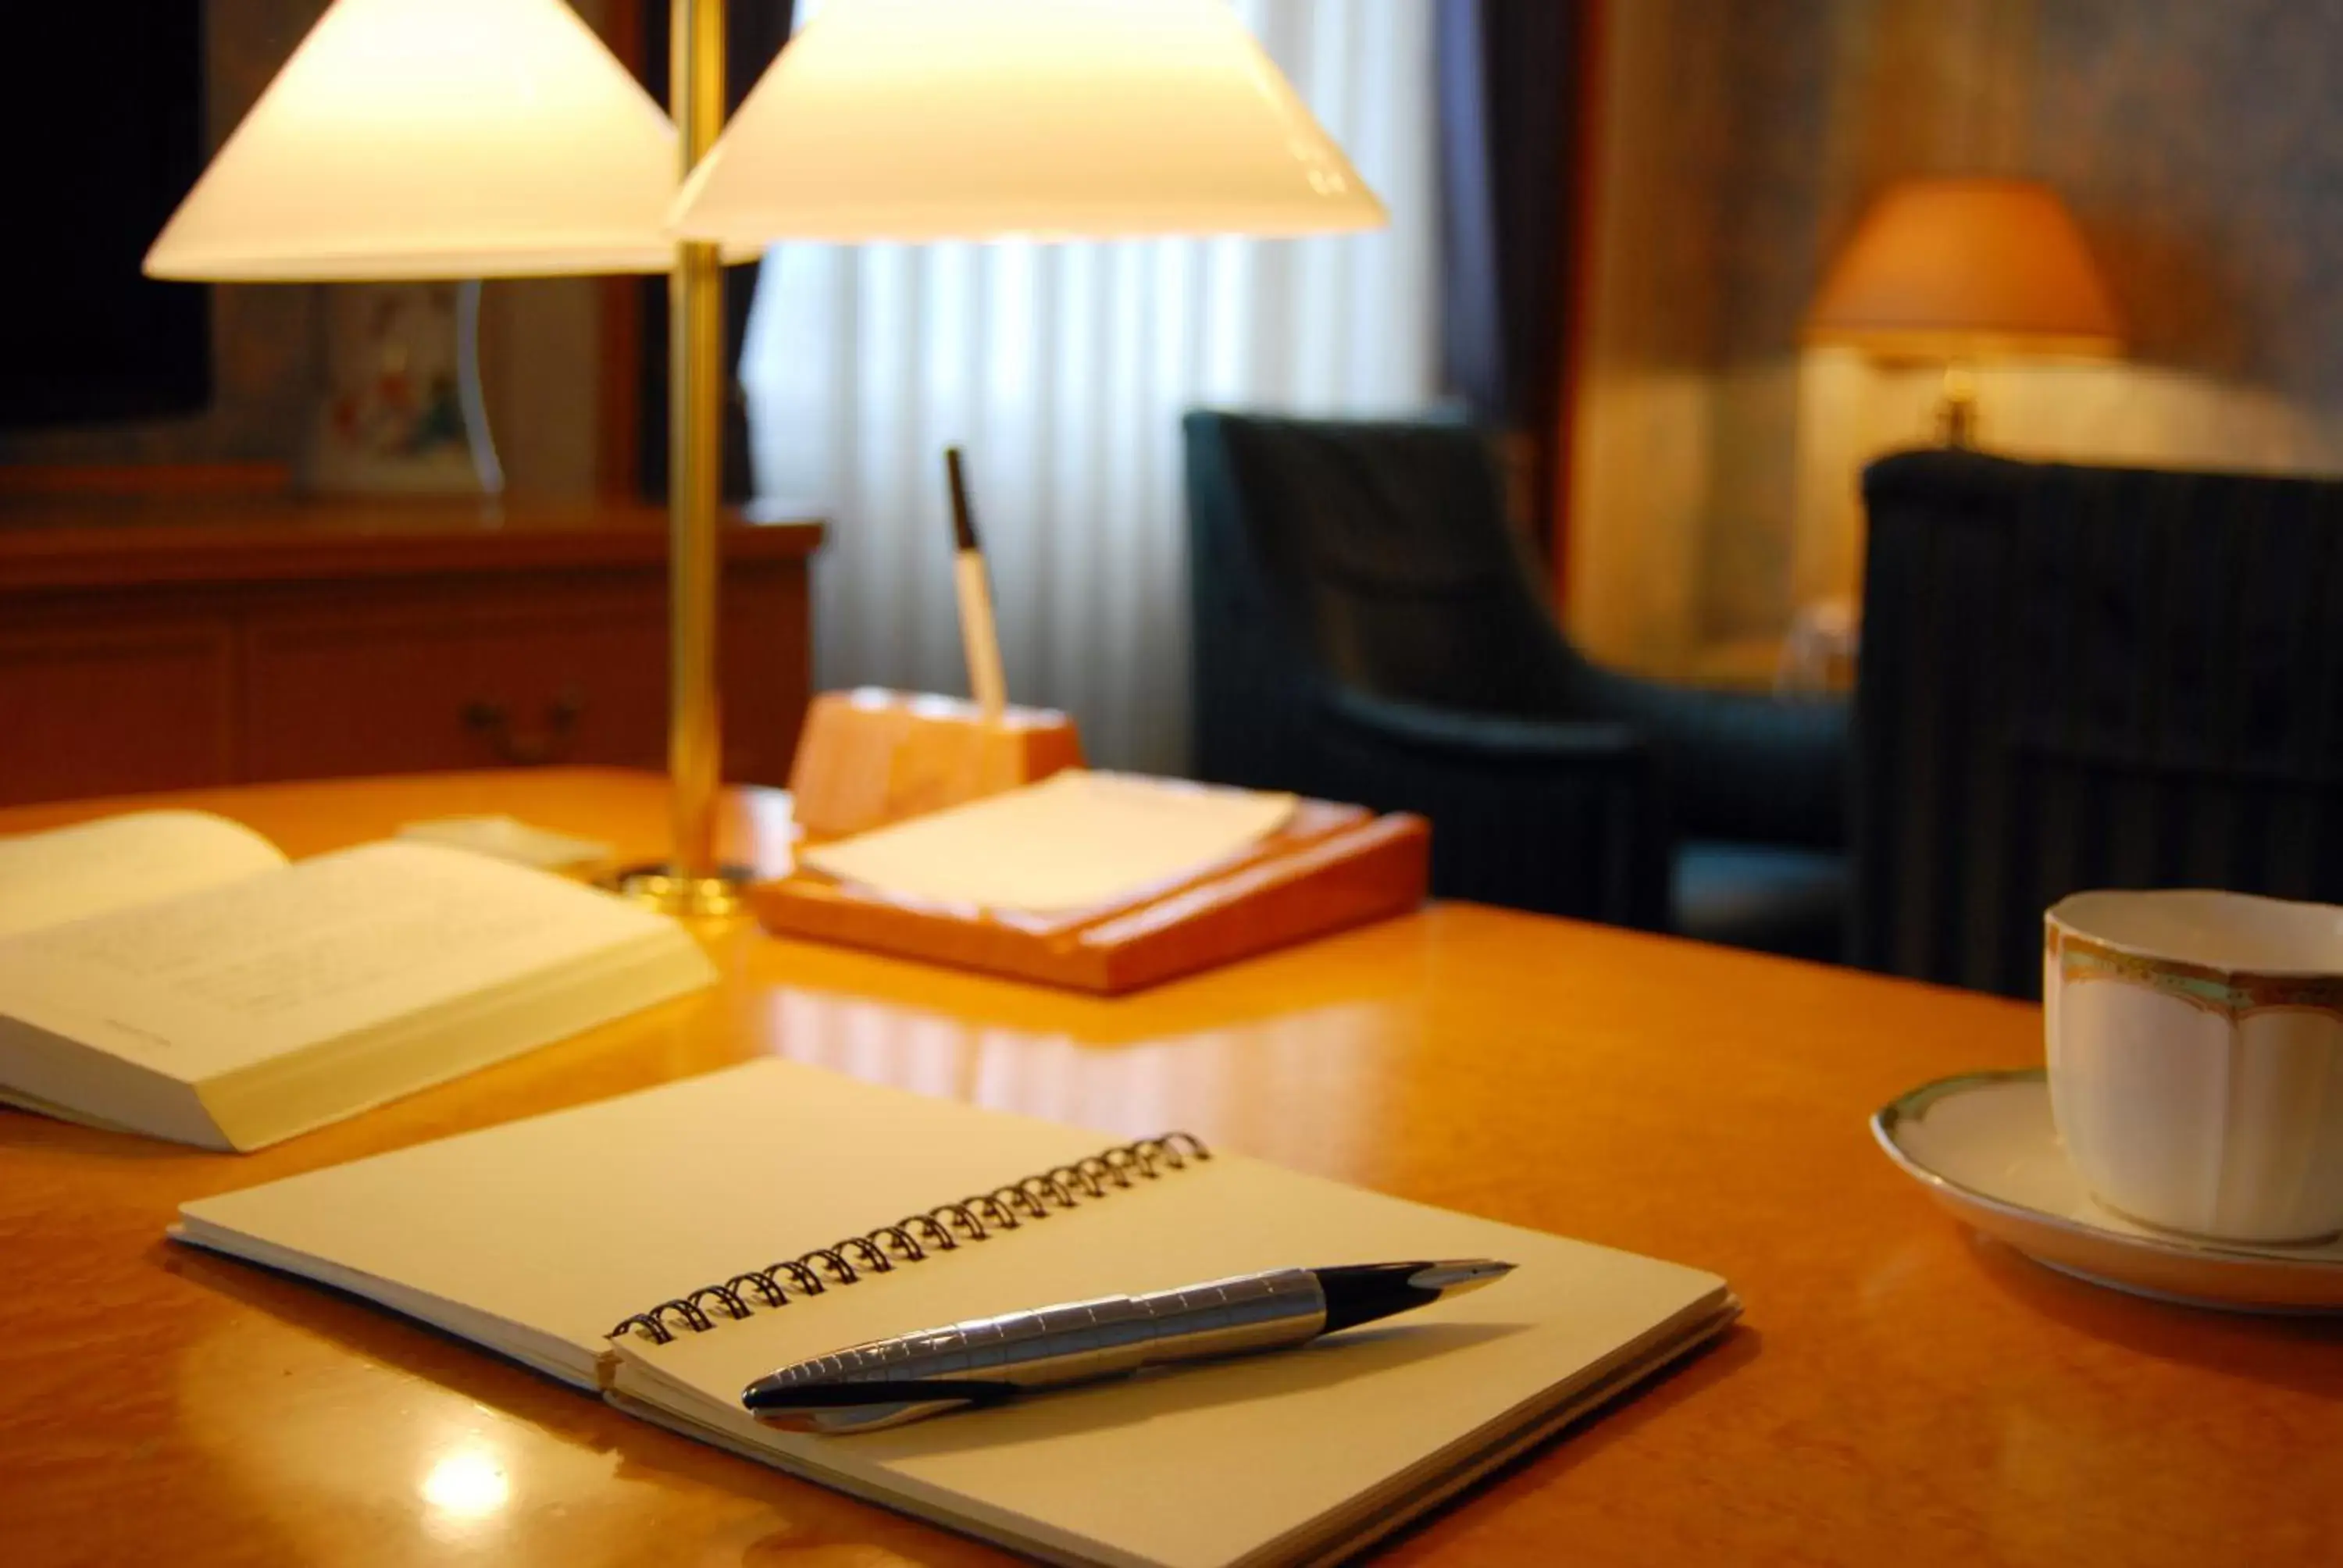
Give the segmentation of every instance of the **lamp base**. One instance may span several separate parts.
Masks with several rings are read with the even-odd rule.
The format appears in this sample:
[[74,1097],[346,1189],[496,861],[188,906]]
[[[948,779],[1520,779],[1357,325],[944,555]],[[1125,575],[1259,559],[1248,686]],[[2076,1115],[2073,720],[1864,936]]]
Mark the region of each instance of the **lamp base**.
[[1978,417],[1977,391],[1973,369],[1962,360],[1948,361],[1944,369],[1936,417],[1937,433],[1941,446],[1960,449],[1973,449],[1976,445]]
[[743,908],[743,891],[752,874],[748,868],[737,865],[721,866],[713,876],[678,876],[668,863],[659,863],[620,869],[601,884],[620,896],[673,916],[689,918],[719,917],[738,914]]

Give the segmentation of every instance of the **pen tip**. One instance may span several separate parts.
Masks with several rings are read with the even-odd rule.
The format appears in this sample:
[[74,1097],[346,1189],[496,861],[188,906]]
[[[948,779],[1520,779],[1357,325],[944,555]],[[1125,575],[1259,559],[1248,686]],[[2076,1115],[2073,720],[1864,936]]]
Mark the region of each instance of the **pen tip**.
[[1512,1271],[1515,1265],[1508,1261],[1483,1259],[1471,1260],[1448,1260],[1429,1264],[1410,1276],[1408,1282],[1413,1286],[1446,1294],[1456,1294],[1488,1284]]

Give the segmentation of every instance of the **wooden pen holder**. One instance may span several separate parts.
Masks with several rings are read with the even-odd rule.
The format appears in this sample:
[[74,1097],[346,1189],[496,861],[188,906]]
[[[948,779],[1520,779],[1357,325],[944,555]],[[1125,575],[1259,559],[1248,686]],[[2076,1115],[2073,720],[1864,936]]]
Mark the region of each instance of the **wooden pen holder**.
[[1011,706],[991,719],[969,700],[936,695],[862,689],[818,694],[809,706],[789,777],[796,820],[808,840],[840,838],[1016,788],[1084,761],[1074,721],[1062,712]]

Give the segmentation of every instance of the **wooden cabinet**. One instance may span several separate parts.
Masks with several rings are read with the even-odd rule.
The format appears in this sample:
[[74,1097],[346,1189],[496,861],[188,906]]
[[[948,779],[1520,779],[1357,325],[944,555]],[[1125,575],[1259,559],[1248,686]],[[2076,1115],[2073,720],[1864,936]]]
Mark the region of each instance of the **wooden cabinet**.
[[[668,702],[665,515],[649,507],[498,508],[433,503],[405,505],[273,505],[168,524],[0,512],[0,803],[236,782],[558,762],[664,766]],[[821,536],[815,522],[735,523],[726,528],[721,672],[727,779],[785,782],[809,685],[807,560]]]

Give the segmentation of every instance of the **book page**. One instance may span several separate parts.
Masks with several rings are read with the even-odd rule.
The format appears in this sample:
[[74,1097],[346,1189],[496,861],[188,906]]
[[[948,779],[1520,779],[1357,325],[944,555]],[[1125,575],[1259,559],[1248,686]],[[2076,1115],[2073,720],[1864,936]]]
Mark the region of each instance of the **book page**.
[[385,842],[317,857],[263,876],[0,940],[0,1011],[192,1084],[320,1041],[428,1009],[674,928],[663,917],[553,876],[458,850]]
[[130,813],[48,831],[0,838],[0,936],[58,924],[257,875],[285,865],[286,857],[258,833],[226,819],[194,810],[158,810]]
[[1050,913],[1123,902],[1155,887],[1176,883],[1242,851],[1285,823],[1295,808],[1292,795],[1202,788],[1176,781],[1068,769],[1032,785],[799,852],[800,864],[918,903]]
[[613,851],[608,843],[560,833],[521,821],[508,815],[492,814],[437,818],[404,823],[396,837],[406,841],[438,844],[548,870],[584,868],[610,859]]

